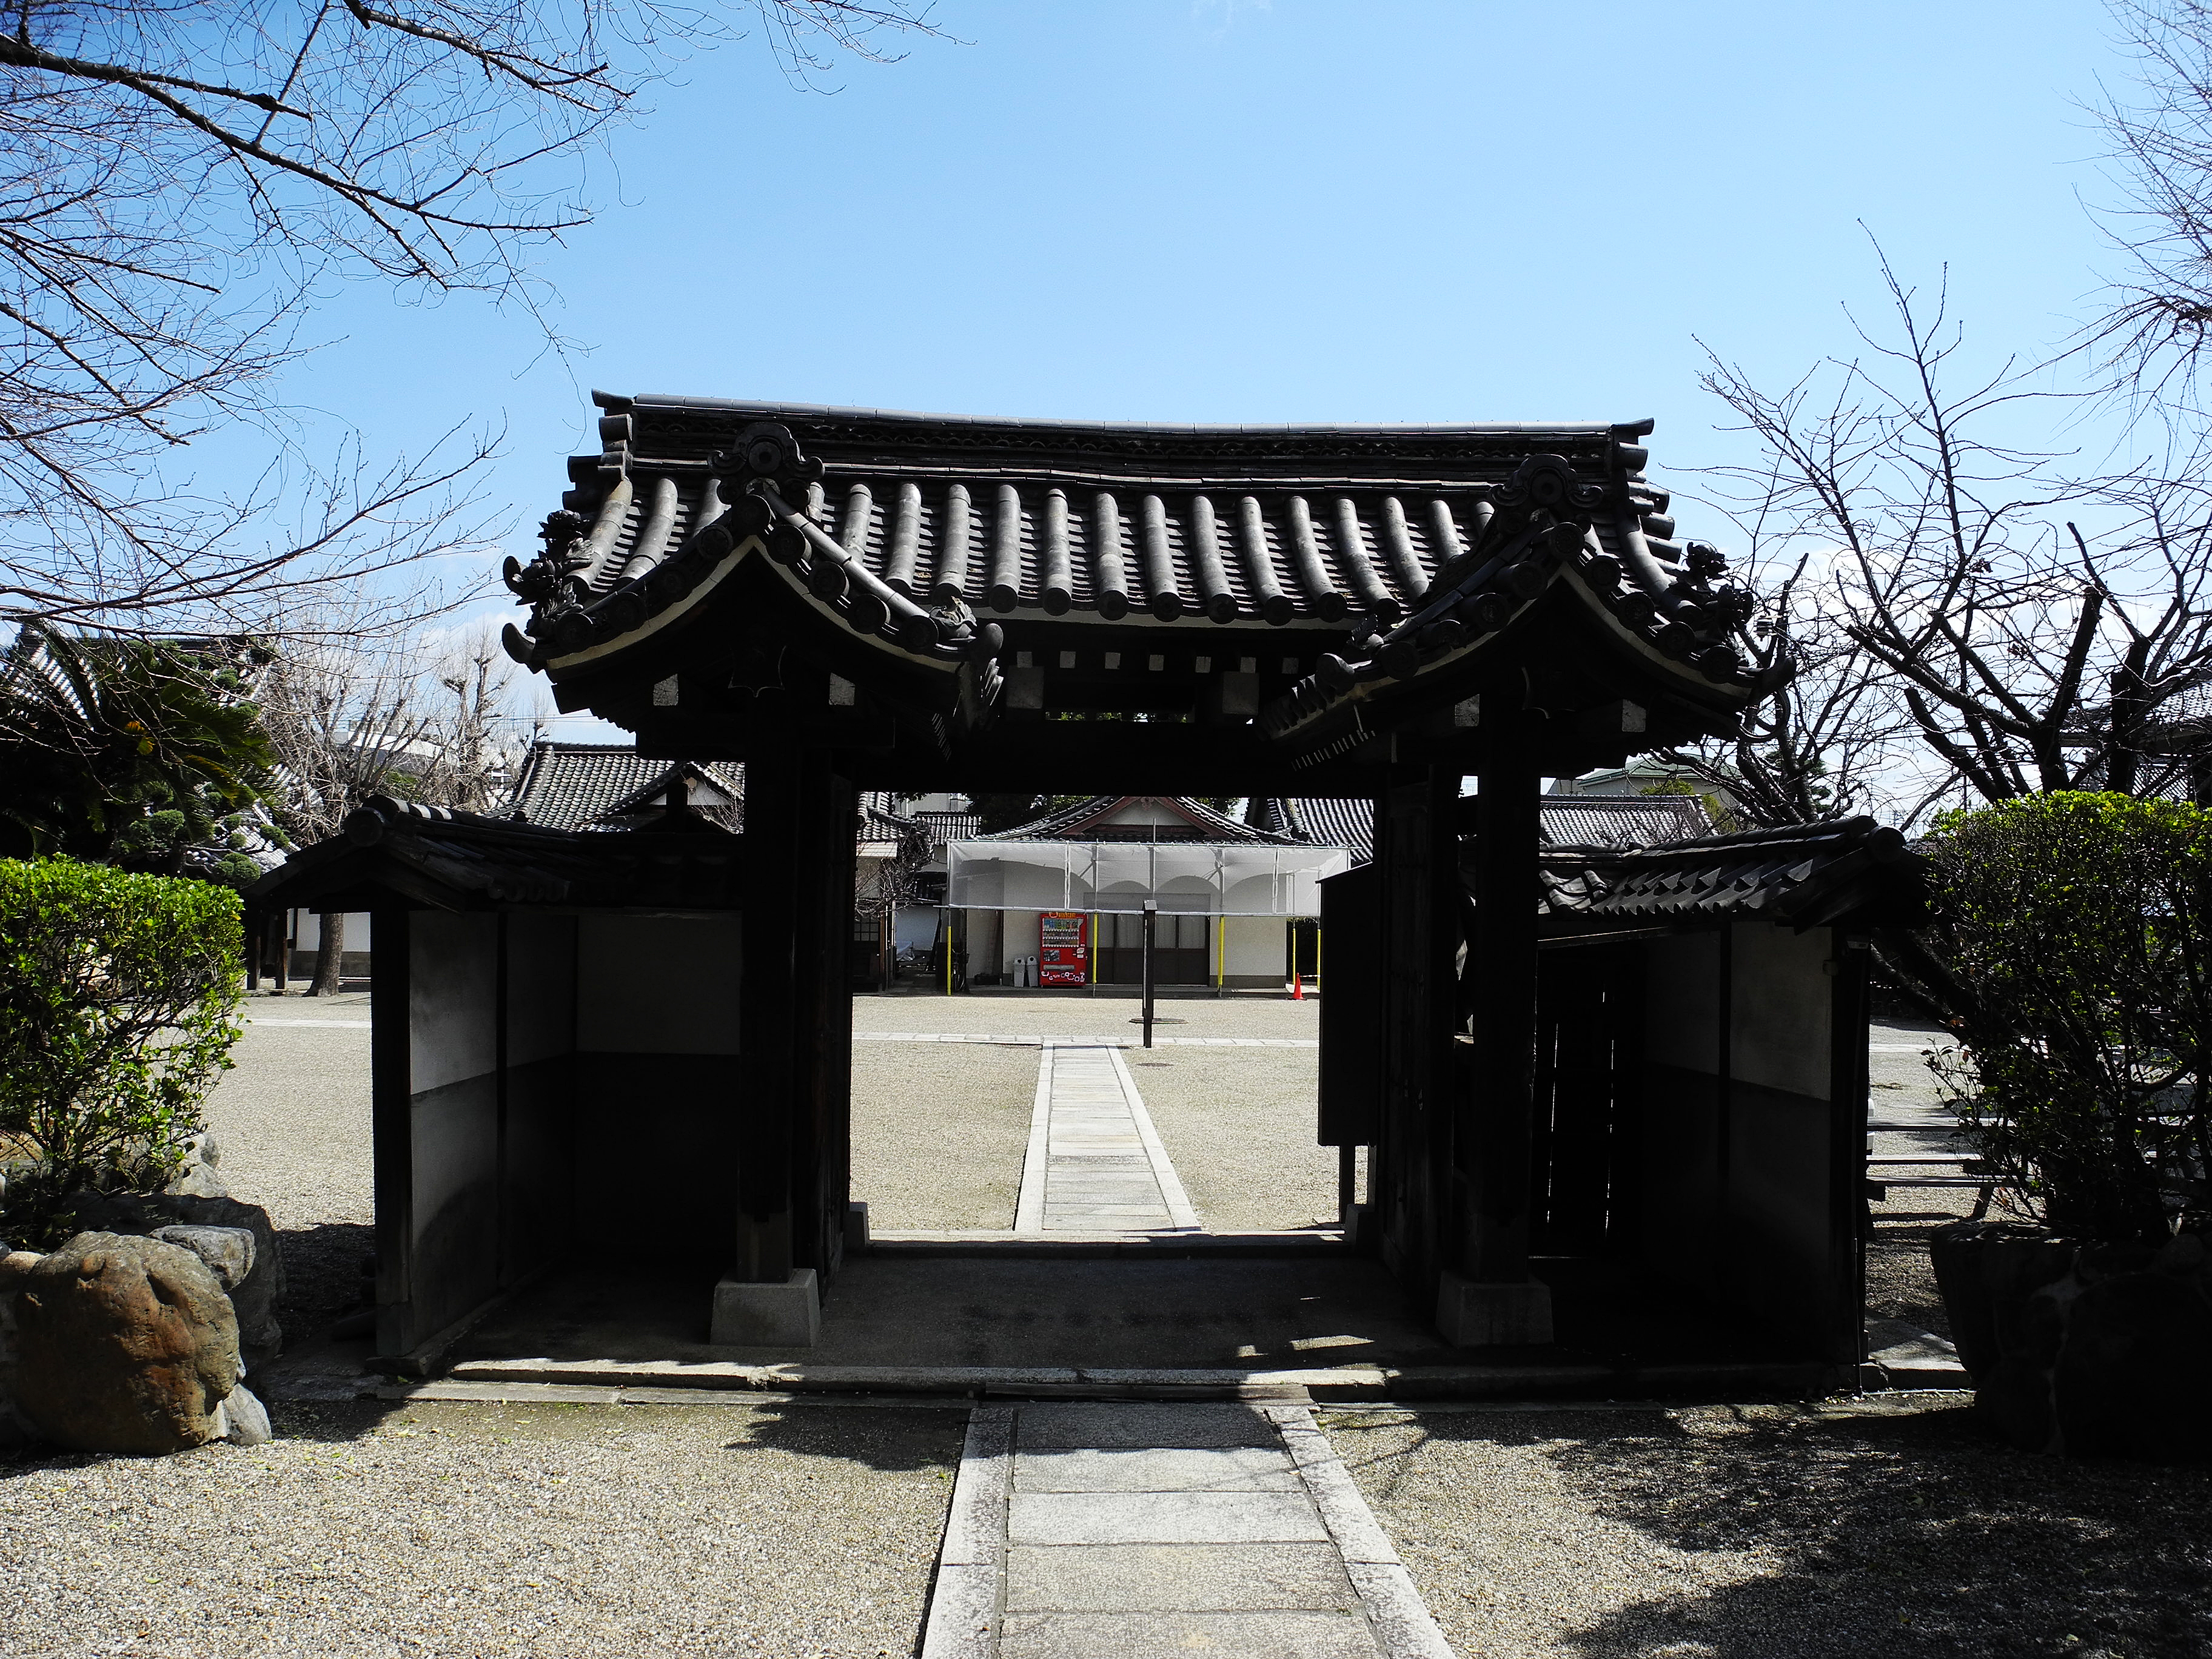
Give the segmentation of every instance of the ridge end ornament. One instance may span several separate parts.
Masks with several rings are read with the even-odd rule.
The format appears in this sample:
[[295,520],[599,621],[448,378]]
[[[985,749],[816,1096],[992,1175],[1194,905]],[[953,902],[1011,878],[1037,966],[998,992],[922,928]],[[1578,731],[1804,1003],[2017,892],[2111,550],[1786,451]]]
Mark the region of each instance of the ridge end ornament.
[[580,614],[590,594],[577,574],[588,562],[574,556],[573,550],[589,528],[582,514],[563,508],[546,515],[537,533],[544,545],[526,566],[510,555],[502,562],[501,580],[520,605],[532,609],[525,630],[531,639],[546,640],[568,617]]

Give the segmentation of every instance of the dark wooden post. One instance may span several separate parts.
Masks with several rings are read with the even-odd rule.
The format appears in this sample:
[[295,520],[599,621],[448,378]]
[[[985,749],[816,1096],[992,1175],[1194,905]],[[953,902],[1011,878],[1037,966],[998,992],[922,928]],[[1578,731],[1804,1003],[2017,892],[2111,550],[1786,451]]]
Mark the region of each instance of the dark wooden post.
[[1143,1047],[1148,1049],[1153,1047],[1155,975],[1154,953],[1158,908],[1156,900],[1148,899],[1144,902],[1141,969],[1141,993]]
[[795,1265],[793,1231],[793,1132],[799,1079],[793,1028],[799,1005],[797,982],[799,898],[796,879],[799,861],[805,757],[787,738],[764,736],[754,744],[746,763],[739,1027],[738,1238],[731,1278],[749,1283],[782,1284]]
[[1370,1152],[1368,1192],[1383,1261],[1420,1298],[1435,1295],[1439,1273],[1451,1263],[1444,1242],[1450,1230],[1455,1062],[1451,964],[1456,942],[1459,881],[1452,817],[1460,782],[1456,770],[1434,767],[1421,772],[1401,772],[1376,800],[1373,997],[1379,1060],[1374,1138]]
[[1487,746],[1479,770],[1474,880],[1477,933],[1473,966],[1474,1073],[1473,1098],[1462,1103],[1468,1133],[1460,1139],[1462,1164],[1472,1177],[1477,1203],[1462,1271],[1477,1282],[1510,1283],[1527,1279],[1537,999],[1538,845],[1540,787],[1531,732],[1516,722]]
[[839,1264],[845,1211],[845,1131],[849,1072],[850,990],[847,963],[852,921],[854,794],[848,781],[835,774],[828,752],[803,748],[783,734],[763,733],[747,760],[739,1030],[738,1238],[730,1278],[744,1283],[783,1284],[796,1267],[814,1267],[826,1277]]

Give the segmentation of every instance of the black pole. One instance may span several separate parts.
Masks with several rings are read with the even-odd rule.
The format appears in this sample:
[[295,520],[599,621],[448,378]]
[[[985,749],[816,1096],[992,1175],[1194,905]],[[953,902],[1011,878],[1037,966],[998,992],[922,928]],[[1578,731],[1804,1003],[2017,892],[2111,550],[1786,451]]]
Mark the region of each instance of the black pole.
[[1143,1047],[1148,1049],[1153,1047],[1154,999],[1154,946],[1157,915],[1157,901],[1147,899],[1144,905],[1142,955],[1142,1009]]

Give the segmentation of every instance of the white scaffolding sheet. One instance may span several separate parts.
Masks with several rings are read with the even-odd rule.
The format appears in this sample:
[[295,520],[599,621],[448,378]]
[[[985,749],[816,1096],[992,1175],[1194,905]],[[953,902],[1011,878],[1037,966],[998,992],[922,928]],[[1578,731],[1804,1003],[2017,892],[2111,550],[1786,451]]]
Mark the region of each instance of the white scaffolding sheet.
[[1225,915],[1308,916],[1320,912],[1319,881],[1350,867],[1351,853],[1341,848],[1042,840],[1034,842],[975,841],[947,842],[948,904],[962,909],[1140,913],[1149,899],[1164,913]]

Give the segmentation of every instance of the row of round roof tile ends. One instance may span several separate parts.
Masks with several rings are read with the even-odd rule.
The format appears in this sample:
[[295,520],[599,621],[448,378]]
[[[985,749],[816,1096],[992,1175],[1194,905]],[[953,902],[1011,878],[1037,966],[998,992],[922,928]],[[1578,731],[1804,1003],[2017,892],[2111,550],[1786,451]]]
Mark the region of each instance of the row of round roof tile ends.
[[[1186,616],[1285,623],[1304,617],[1334,623],[1360,611],[1386,628],[1421,602],[1436,572],[1464,551],[1488,505],[1472,489],[1455,500],[1443,495],[1143,493],[952,484],[925,490],[915,482],[838,481],[810,486],[804,510],[847,556],[893,591],[923,604],[960,600],[1002,615],[1031,605],[1053,616],[1089,608],[1111,619],[1139,609],[1166,621]],[[665,475],[634,491],[619,486],[604,502],[590,539],[586,584],[601,596],[647,575],[684,544],[691,531],[721,516],[713,479],[682,483]],[[1652,514],[1643,523],[1656,540],[1673,532],[1673,522]],[[1618,531],[1601,520],[1597,538],[1608,550]],[[1663,557],[1674,550],[1662,539],[1654,550]]]

